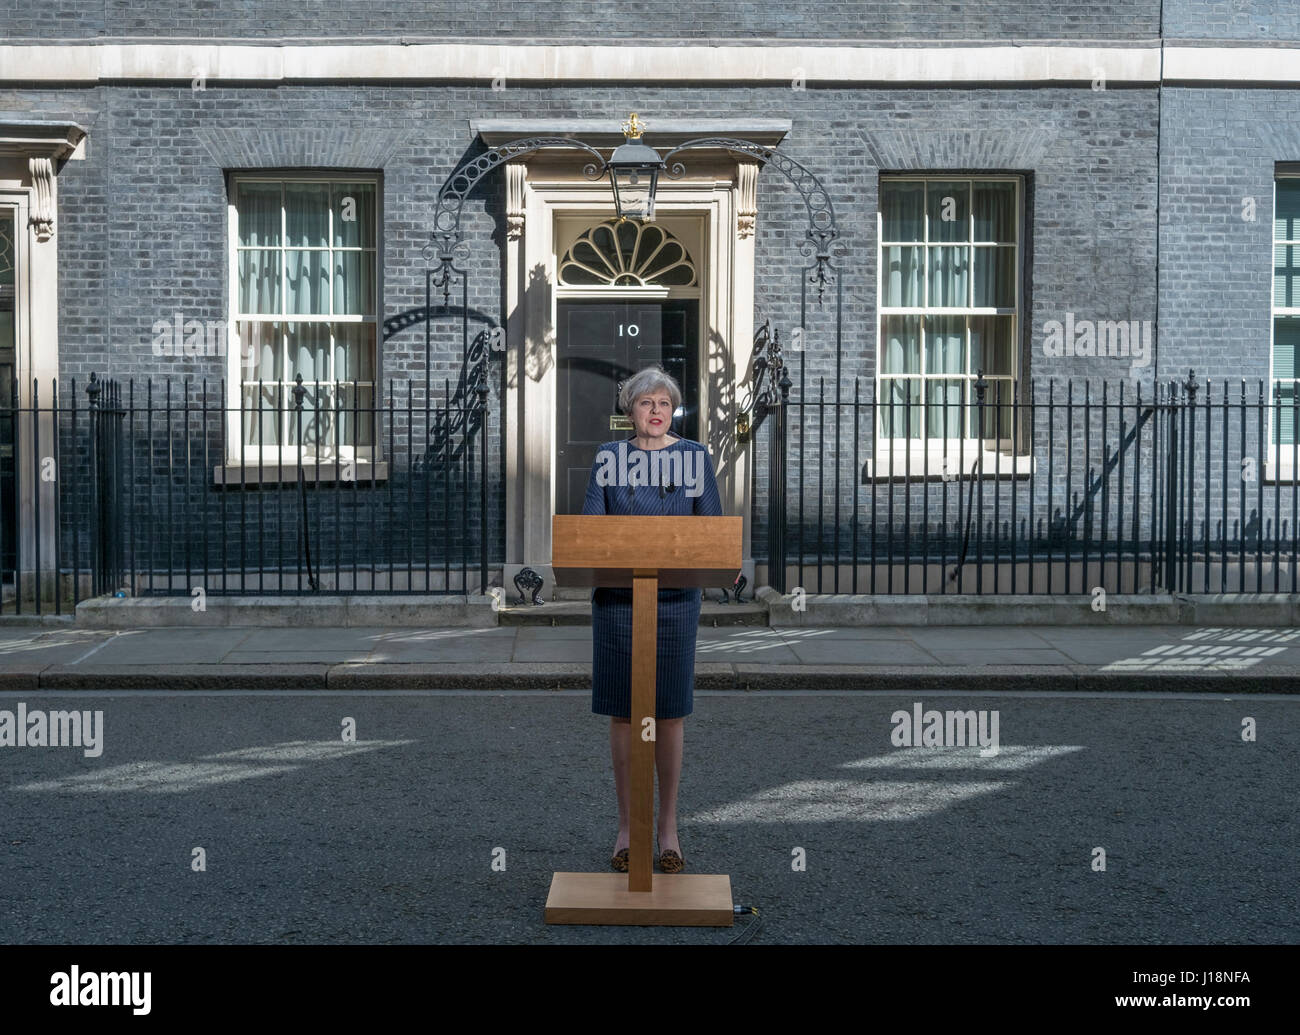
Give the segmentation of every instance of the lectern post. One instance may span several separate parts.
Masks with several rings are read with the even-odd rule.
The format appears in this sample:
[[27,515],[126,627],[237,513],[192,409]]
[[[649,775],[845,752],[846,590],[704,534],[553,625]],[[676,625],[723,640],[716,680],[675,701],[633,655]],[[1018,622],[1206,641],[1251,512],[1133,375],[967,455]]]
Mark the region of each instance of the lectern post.
[[633,591],[629,770],[630,820],[629,871],[626,879],[616,873],[555,873],[545,909],[546,923],[586,924],[730,926],[733,921],[730,881],[727,875],[675,874],[653,875],[652,840],[655,756],[657,612],[659,587],[702,587],[730,584],[741,564],[741,517],[592,515],[556,515],[553,519],[553,568],[558,585],[631,587]]
[[657,720],[656,701],[656,670],[658,579],[654,574],[643,575],[638,572],[633,579],[633,623],[631,647],[631,688],[629,774],[630,837],[628,890],[632,892],[651,892],[653,887],[652,840],[655,748],[657,742],[652,739],[654,724],[645,722],[646,718]]

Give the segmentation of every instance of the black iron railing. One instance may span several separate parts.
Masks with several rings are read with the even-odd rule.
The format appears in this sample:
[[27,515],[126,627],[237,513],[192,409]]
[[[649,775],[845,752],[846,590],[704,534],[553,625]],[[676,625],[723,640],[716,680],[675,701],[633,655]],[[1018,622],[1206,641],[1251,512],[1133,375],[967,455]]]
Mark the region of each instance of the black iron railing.
[[[837,403],[819,378],[812,393],[792,392],[788,377],[772,392],[756,441],[767,448],[766,463],[757,466],[755,544],[767,544],[768,582],[781,592],[1047,594],[1184,592],[1294,593],[1300,590],[1300,442],[1300,396],[1293,383],[1206,382],[1190,377],[1150,387],[1128,382],[1055,381],[1022,383],[976,378],[960,400],[928,412],[860,380]],[[14,545],[0,566],[0,612],[61,611],[86,596],[120,591],[136,595],[483,592],[500,531],[500,482],[489,462],[487,382],[454,397],[448,384],[433,398],[412,382],[389,382],[378,404],[361,392],[316,384],[262,386],[231,407],[222,382],[121,382],[92,376],[87,384],[39,385],[21,405],[16,391],[0,415],[10,441],[10,477],[0,480],[0,509]]]
[[766,518],[770,585],[782,592],[924,594],[1074,594],[1176,592],[1231,593],[1296,593],[1297,578],[1300,398],[1291,383],[1211,382],[1188,378],[1144,387],[1136,382],[971,380],[959,398],[926,408],[893,390],[880,399],[874,383],[854,380],[851,398],[830,399],[825,377],[787,399],[769,425],[766,485],[760,478],[758,519]]
[[87,384],[34,385],[21,405],[16,391],[0,413],[14,441],[15,475],[0,490],[0,513],[16,523],[15,546],[0,573],[0,612],[61,612],[84,597],[111,593],[169,595],[339,593],[484,593],[495,528],[489,464],[487,384],[454,397],[449,382],[432,398],[415,381],[390,381],[381,400],[355,386],[318,383],[256,384],[230,404],[224,382],[102,380],[93,374]]

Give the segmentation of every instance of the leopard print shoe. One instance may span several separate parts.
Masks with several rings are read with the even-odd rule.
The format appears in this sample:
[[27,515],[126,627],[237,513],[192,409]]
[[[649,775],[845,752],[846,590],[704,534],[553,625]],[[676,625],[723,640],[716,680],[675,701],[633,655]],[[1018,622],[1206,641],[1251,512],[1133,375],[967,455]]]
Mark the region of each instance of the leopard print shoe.
[[611,857],[610,863],[613,870],[620,872],[628,872],[630,855],[628,848],[624,848]]
[[684,861],[678,852],[668,849],[661,853],[658,861],[661,872],[668,874],[681,873],[684,869]]

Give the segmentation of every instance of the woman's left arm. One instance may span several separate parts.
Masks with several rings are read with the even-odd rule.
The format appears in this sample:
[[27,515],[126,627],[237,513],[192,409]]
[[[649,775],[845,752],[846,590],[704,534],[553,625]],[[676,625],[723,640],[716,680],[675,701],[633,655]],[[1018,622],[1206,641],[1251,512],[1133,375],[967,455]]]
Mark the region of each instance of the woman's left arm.
[[599,454],[596,462],[592,467],[581,513],[585,515],[602,515],[608,512],[605,490],[604,486],[599,483],[597,477],[597,470],[599,466]]
[[700,456],[702,491],[693,500],[693,514],[708,516],[722,516],[720,496],[710,456],[707,449],[701,448],[698,452]]

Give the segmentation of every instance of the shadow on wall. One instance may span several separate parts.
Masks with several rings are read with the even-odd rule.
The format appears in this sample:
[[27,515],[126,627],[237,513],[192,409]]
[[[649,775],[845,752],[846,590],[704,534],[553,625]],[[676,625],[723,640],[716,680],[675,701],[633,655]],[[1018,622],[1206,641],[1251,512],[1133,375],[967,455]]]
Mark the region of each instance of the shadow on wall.
[[[460,459],[484,425],[484,415],[480,409],[479,387],[489,388],[489,358],[504,339],[503,331],[492,317],[482,311],[455,306],[433,305],[406,310],[384,321],[384,343],[419,324],[426,326],[425,363],[430,421],[424,449],[412,458],[412,471],[423,471]],[[442,387],[431,381],[435,324],[437,319],[447,319],[462,328],[461,359],[452,388],[451,378],[443,378]],[[426,400],[410,397],[409,404],[422,410]],[[475,333],[472,328],[475,323],[483,325]],[[438,355],[455,355],[444,351]]]

